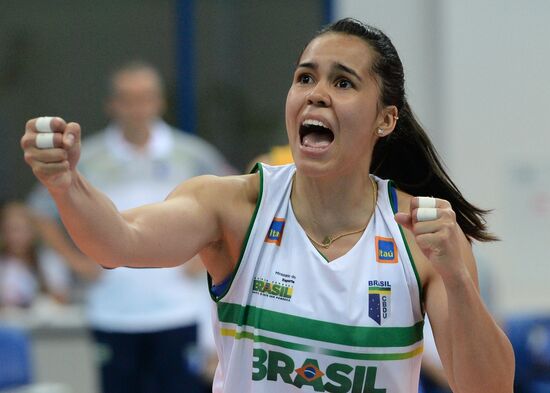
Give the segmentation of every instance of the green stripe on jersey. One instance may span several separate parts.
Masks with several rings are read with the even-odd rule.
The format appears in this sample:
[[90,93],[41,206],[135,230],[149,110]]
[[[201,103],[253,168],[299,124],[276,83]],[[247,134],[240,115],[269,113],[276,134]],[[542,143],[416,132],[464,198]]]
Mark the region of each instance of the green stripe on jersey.
[[301,317],[268,310],[251,306],[243,306],[230,303],[218,302],[217,307],[218,317],[220,322],[235,324],[242,328],[248,327],[290,336],[343,345],[358,347],[401,347],[413,345],[423,338],[423,320],[412,326],[404,327],[368,327],[350,326]]
[[312,346],[295,343],[255,334],[253,332],[245,331],[238,332],[233,329],[226,329],[222,328],[220,332],[222,336],[229,336],[233,337],[237,340],[244,339],[248,339],[256,342],[265,343],[283,348],[310,353],[319,353],[330,356],[354,360],[373,361],[387,361],[408,359],[417,356],[423,352],[423,346],[421,345],[416,348],[406,352],[398,353],[362,353],[352,352],[322,348],[317,348]]

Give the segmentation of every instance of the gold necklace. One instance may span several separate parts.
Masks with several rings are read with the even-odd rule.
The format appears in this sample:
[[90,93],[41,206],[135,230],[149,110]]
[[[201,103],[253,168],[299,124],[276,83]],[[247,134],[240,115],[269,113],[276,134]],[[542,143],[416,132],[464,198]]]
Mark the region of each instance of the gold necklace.
[[330,247],[333,242],[342,237],[354,234],[359,233],[365,230],[375,209],[376,208],[377,194],[377,188],[375,183],[371,176],[369,176],[372,185],[373,193],[373,211],[367,222],[364,226],[359,229],[353,231],[340,234],[334,236],[326,235],[322,242],[319,242],[314,239],[304,230],[308,238],[316,245],[322,248],[327,249]]

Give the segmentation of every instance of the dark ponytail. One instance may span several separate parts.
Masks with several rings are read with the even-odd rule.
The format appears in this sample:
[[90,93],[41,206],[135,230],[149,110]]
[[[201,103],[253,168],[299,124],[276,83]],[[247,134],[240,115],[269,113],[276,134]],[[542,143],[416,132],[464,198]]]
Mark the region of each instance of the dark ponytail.
[[466,200],[446,172],[437,152],[427,135],[412,113],[406,101],[399,113],[399,118],[393,132],[386,137],[379,140],[374,149],[370,172],[382,178],[392,179],[399,189],[416,196],[433,196],[449,201],[456,214],[457,222],[470,240],[489,241],[498,240],[495,236],[487,232],[487,225],[483,216],[489,212],[473,205]]
[[484,216],[489,212],[473,205],[466,200],[447,174],[435,149],[426,133],[415,117],[405,98],[403,66],[395,48],[388,37],[378,29],[347,17],[332,24],[320,31],[317,36],[330,32],[347,34],[359,37],[366,41],[377,54],[373,61],[372,72],[379,78],[381,101],[382,106],[396,106],[398,110],[398,118],[395,129],[387,136],[379,140],[374,148],[370,172],[382,178],[391,179],[399,189],[415,196],[434,196],[449,201],[456,213],[457,221],[469,240],[490,241],[498,239],[488,231]]

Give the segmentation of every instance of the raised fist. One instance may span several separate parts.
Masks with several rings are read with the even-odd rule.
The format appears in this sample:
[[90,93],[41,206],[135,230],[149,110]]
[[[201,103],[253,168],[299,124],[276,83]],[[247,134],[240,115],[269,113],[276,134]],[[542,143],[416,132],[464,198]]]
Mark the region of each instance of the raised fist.
[[29,165],[40,182],[51,191],[63,191],[69,188],[75,177],[75,170],[80,154],[81,129],[78,123],[66,123],[61,117],[40,117],[29,120],[26,124],[25,132],[21,140],[21,146],[24,152],[24,159]]

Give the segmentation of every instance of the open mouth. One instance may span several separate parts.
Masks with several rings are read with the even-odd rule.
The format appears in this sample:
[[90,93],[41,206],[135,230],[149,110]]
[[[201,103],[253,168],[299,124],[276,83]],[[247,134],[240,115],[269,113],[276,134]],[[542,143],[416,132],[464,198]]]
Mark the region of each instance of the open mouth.
[[330,128],[321,121],[308,119],[303,122],[300,127],[299,132],[301,145],[305,147],[314,148],[320,149],[329,146],[333,142],[334,138],[334,134]]

